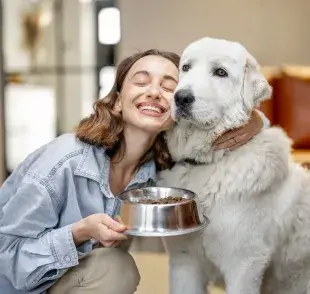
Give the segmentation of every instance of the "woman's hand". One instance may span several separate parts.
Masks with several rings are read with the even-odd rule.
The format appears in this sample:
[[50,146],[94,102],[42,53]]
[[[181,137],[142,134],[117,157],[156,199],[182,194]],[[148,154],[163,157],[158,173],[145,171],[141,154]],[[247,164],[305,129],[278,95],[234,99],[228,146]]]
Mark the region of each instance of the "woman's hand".
[[74,224],[73,223],[72,230],[73,238],[76,245],[77,246],[86,241],[92,239],[94,239],[101,243],[105,247],[116,247],[120,241],[128,239],[126,235],[121,233],[128,228],[121,222],[120,218],[112,219],[109,215],[105,214],[94,214],[89,216]]
[[263,127],[263,121],[259,114],[258,115],[257,111],[253,110],[252,113],[250,120],[246,125],[240,128],[226,132],[213,143],[214,150],[226,149],[233,150],[238,147],[242,145],[251,139],[258,133],[260,132]]

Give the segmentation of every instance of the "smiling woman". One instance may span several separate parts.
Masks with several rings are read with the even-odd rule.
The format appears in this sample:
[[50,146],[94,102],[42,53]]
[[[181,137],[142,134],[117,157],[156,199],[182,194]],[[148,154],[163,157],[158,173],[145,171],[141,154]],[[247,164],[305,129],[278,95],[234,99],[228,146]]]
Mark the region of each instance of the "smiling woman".
[[[178,69],[179,55],[172,53],[149,50],[132,56],[122,61],[118,67],[115,83],[110,94],[94,103],[94,113],[81,121],[75,134],[64,134],[31,154],[11,175],[0,190],[0,209],[3,213],[0,219],[0,287],[4,293],[14,293],[14,289],[24,290],[28,293],[56,293],[95,294],[99,293],[112,294],[118,293],[127,294],[134,293],[139,282],[139,273],[131,255],[122,249],[127,243],[118,244],[128,238],[123,232],[127,228],[117,216],[117,207],[114,195],[130,188],[152,185],[156,177],[156,171],[170,167],[172,163],[165,141],[163,132],[171,127],[173,123],[169,113],[173,93],[178,81]],[[123,279],[118,279],[121,271]]]
[[[168,168],[173,164],[165,141],[164,132],[173,126],[170,106],[178,80],[179,55],[173,53],[150,50],[127,57],[118,66],[115,83],[110,94],[94,103],[94,113],[81,121],[75,134],[64,134],[29,155],[5,182],[0,191],[0,210],[2,214],[0,220],[0,288],[3,293],[14,293],[16,289],[34,293],[62,294],[66,293],[83,294],[131,294],[135,292],[140,279],[139,272],[130,254],[125,249],[127,236],[123,233],[127,228],[117,216],[118,207],[114,196],[127,189],[154,185],[157,171]],[[249,140],[256,132],[243,136],[255,125],[257,133],[261,127],[261,121],[257,118],[237,133],[241,141]],[[231,141],[231,134],[226,134],[226,140]],[[222,140],[217,148],[226,142]]]
[[[94,106],[95,112],[88,118],[82,120],[77,130],[77,137],[82,141],[98,146],[105,146],[108,152],[116,162],[123,158],[125,154],[125,148],[130,148],[130,138],[134,134],[134,149],[136,150],[138,142],[149,145],[150,149],[138,160],[138,166],[148,161],[154,156],[157,169],[161,170],[170,167],[172,163],[171,158],[166,145],[163,132],[172,126],[172,120],[170,114],[170,106],[174,90],[178,81],[178,71],[179,57],[176,53],[158,51],[153,49],[133,55],[123,60],[119,65],[117,70],[115,83],[110,93],[105,97],[97,101]],[[137,151],[132,151],[131,157]]]

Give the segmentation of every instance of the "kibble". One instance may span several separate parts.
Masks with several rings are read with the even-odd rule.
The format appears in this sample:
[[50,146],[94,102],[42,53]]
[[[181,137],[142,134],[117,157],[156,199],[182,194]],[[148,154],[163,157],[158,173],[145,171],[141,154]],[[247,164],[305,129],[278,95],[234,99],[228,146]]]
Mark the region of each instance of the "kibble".
[[155,199],[149,199],[151,198],[145,199],[140,199],[138,202],[138,203],[143,204],[173,204],[183,202],[187,200],[187,199],[182,197],[176,196],[169,196],[165,198]]

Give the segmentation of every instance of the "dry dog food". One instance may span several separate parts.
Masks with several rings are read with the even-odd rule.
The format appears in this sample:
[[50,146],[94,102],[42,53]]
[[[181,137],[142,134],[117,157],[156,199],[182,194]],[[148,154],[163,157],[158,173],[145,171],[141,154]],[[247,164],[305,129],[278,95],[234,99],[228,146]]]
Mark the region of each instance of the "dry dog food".
[[187,200],[187,199],[182,197],[176,196],[169,196],[169,197],[157,199],[140,199],[138,202],[138,203],[143,204],[172,204],[182,202]]

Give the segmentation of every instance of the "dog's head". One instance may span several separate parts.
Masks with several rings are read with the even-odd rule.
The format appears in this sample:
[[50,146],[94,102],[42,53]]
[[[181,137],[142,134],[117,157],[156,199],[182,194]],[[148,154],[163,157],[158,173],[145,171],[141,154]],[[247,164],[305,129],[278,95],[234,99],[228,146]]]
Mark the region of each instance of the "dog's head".
[[174,100],[172,103],[172,116],[177,121],[186,120],[204,129],[210,129],[215,128],[218,124],[222,124],[224,129],[228,129],[240,126],[248,120],[254,106],[271,96],[271,88],[263,74],[261,72],[258,64],[254,57],[250,55],[244,47],[238,43],[218,39],[204,38],[190,44],[184,51],[181,57],[180,68],[180,81],[175,91]]

